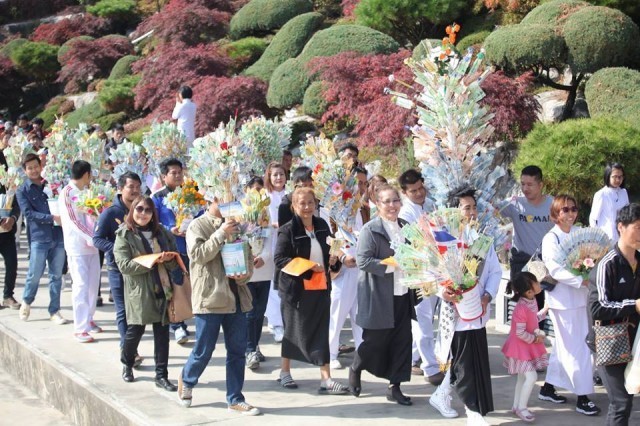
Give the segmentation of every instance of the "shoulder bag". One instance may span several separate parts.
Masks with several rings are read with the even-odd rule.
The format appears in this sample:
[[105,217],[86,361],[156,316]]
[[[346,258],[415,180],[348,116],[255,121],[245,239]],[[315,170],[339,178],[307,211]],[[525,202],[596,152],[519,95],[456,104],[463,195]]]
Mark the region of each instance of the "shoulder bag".
[[168,315],[171,323],[177,323],[188,319],[193,318],[193,313],[191,299],[192,290],[190,281],[190,277],[185,265],[180,255],[176,255],[176,259],[183,273],[183,281],[182,285],[177,285],[172,283],[172,296],[168,303]]

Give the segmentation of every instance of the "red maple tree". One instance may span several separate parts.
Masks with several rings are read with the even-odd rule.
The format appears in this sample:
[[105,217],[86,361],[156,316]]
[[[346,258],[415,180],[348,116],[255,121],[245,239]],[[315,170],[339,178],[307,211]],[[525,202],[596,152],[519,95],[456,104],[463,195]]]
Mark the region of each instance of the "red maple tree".
[[75,16],[52,23],[43,23],[37,27],[31,36],[31,40],[45,42],[55,45],[60,45],[73,38],[81,35],[85,35],[94,37],[103,35],[108,33],[110,29],[110,24],[106,19],[94,16],[90,14],[85,14],[82,16]]

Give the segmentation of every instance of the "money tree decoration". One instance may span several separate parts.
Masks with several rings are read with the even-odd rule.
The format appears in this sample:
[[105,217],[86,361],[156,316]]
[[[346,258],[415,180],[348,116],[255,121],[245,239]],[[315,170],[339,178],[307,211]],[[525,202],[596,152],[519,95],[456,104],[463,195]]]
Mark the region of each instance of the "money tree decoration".
[[110,154],[109,159],[114,165],[111,175],[115,183],[125,172],[132,172],[137,174],[142,180],[141,187],[142,194],[146,191],[146,185],[145,172],[147,165],[147,160],[143,148],[139,145],[128,141],[126,141],[119,145],[117,149],[113,149]]
[[496,247],[504,246],[507,238],[496,216],[496,212],[490,201],[505,198],[512,188],[514,183],[496,157],[498,149],[485,145],[495,129],[489,124],[493,116],[486,107],[479,105],[485,94],[480,85],[492,70],[483,67],[484,51],[480,51],[474,59],[472,48],[463,55],[453,46],[460,26],[455,23],[447,28],[447,35],[438,49],[434,49],[428,41],[423,42],[427,55],[419,60],[408,58],[405,63],[414,72],[414,81],[410,84],[396,80],[392,75],[389,79],[403,87],[402,91],[386,90],[397,105],[415,110],[418,118],[418,125],[412,129],[415,154],[423,174],[430,198],[437,207],[446,207],[449,195],[460,188],[469,187],[475,189],[479,215],[480,232],[493,238]]
[[159,164],[164,160],[171,158],[176,158],[186,165],[187,153],[187,141],[183,134],[178,129],[176,124],[168,121],[164,121],[159,123],[153,123],[149,132],[144,134],[142,144],[146,151],[148,156],[150,170],[156,177],[160,178],[160,171]]
[[[291,130],[289,125],[276,120],[272,120],[262,117],[252,117],[242,125],[238,133],[239,138],[243,143],[251,146],[253,150],[261,159],[265,166],[272,161],[276,161],[280,162],[282,157],[282,151],[289,145],[291,136]],[[258,174],[263,174],[265,170],[259,170]]]
[[31,145],[23,134],[11,138],[8,146],[3,150],[7,163],[7,168],[0,166],[0,185],[4,186],[6,193],[0,195],[0,209],[11,209],[13,205],[16,190],[24,181],[26,177],[21,164],[26,155],[31,153],[35,153]]

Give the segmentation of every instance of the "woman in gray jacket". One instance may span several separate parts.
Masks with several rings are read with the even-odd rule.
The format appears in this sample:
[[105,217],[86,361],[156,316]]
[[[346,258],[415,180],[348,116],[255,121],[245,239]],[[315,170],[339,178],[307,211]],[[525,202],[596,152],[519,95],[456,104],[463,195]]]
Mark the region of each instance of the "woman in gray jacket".
[[410,381],[411,367],[411,345],[412,341],[411,326],[411,318],[415,319],[414,304],[414,294],[399,282],[400,272],[391,266],[386,266],[380,262],[393,255],[394,251],[391,247],[392,241],[404,241],[400,229],[407,222],[397,218],[402,204],[398,189],[388,185],[382,185],[376,191],[376,205],[379,215],[366,224],[360,232],[357,254],[357,263],[360,270],[358,280],[358,309],[356,323],[363,328],[363,342],[358,348],[349,372],[350,390],[354,396],[359,396],[361,389],[361,373],[364,369],[376,376],[389,380],[387,399],[402,405],[412,405],[411,399],[403,394],[400,389],[400,383]]

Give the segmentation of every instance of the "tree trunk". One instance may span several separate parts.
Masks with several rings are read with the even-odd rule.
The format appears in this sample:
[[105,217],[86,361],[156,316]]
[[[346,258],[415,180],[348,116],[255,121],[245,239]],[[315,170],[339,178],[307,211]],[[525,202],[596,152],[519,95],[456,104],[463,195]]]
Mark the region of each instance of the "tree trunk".
[[571,118],[577,95],[578,88],[583,77],[583,74],[572,75],[571,84],[567,100],[564,106],[560,121],[564,121]]

